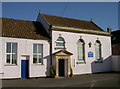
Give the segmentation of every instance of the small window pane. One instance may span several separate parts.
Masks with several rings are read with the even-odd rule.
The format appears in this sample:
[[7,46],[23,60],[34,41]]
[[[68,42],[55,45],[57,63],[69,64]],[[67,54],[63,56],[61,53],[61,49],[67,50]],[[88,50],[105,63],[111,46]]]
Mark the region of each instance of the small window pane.
[[38,46],[38,53],[41,53],[42,55],[43,50],[43,46],[44,45],[40,44]]
[[38,62],[41,63],[42,63],[42,56],[40,55],[38,55]]
[[42,59],[39,59],[39,63],[42,63]]
[[33,63],[37,63],[37,55],[33,55]]
[[38,55],[38,59],[43,57],[42,56],[42,55]]
[[37,53],[37,44],[33,44],[33,53]]
[[17,60],[17,58],[16,54],[12,54],[12,64],[16,64]]
[[64,46],[64,44],[59,42],[59,44],[57,41],[56,46]]
[[6,51],[7,53],[11,53],[11,43],[7,43]]
[[7,61],[5,62],[10,63],[10,54],[7,54]]
[[61,37],[60,37],[56,40],[59,41],[63,41],[64,43],[64,39]]
[[96,58],[97,61],[101,60],[101,48],[100,43],[96,42],[95,50]]
[[33,49],[33,63],[42,63],[43,50],[43,45],[41,44],[34,44]]
[[78,43],[78,61],[84,61],[84,41],[83,40],[79,40]]
[[17,53],[17,43],[12,43],[12,53]]
[[58,39],[56,41],[56,46],[59,46],[64,47],[65,46],[65,42],[64,38],[60,37],[58,37]]
[[78,58],[81,62],[82,59],[83,62],[83,56],[84,58],[83,51],[83,46],[81,45],[79,45],[78,50]]
[[96,50],[96,59],[99,59],[99,51],[97,47]]

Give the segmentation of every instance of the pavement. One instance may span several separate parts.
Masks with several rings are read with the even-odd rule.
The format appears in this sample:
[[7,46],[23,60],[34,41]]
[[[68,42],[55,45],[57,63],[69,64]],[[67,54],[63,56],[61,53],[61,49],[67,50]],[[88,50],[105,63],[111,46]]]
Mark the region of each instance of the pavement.
[[91,89],[95,87],[110,87],[114,89],[117,89],[119,84],[118,82],[119,82],[118,80],[119,76],[118,78],[119,74],[117,73],[102,73],[98,74],[91,74],[85,75],[87,74],[81,75],[77,75],[72,77],[68,77],[54,78],[40,78],[24,79],[18,79],[6,80],[2,80],[2,86],[3,88],[8,87],[22,87],[20,88],[25,87],[63,87],[61,88],[66,87],[89,87],[87,88]]

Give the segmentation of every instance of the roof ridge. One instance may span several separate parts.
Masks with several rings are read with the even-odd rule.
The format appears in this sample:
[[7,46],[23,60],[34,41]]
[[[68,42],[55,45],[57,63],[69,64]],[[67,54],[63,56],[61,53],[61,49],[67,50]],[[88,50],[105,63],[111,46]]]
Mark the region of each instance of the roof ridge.
[[0,16],[0,19],[4,19],[13,20],[23,21],[30,22],[36,22],[36,21],[24,20],[13,18],[9,18],[3,17],[1,18]]
[[73,18],[67,17],[63,17],[55,15],[51,15],[42,13],[40,13],[41,15],[45,15],[57,17],[66,19],[70,19],[80,21],[89,22],[91,21],[82,20]]
[[[96,26],[103,31],[104,31],[102,28],[101,28],[96,24],[92,21],[89,21]],[[107,31],[105,31],[105,32],[106,32]]]
[[[65,17],[56,16],[52,15],[45,14],[43,13],[39,13],[42,17],[43,15],[43,19],[44,17],[48,23],[54,26],[64,27],[75,28],[80,28],[78,30],[82,29],[83,31],[83,29],[87,30],[87,31],[83,33],[88,33],[88,31],[91,35],[92,34],[91,31],[98,31],[107,32],[104,30],[95,23],[92,21],[88,21],[77,19]],[[74,32],[77,30],[73,29],[69,31],[66,29],[58,28],[60,29],[51,29],[54,30],[63,31]],[[96,32],[93,34],[98,34],[98,32]],[[101,35],[106,35],[102,33],[101,33]]]

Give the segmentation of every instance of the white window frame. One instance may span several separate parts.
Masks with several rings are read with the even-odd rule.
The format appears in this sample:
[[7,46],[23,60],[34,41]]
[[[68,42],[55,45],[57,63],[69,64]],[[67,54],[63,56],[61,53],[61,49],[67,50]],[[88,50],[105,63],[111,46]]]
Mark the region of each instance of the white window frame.
[[[55,48],[65,48],[65,41],[64,38],[62,37],[59,38],[62,38],[64,41],[57,41],[56,39],[55,44]],[[57,46],[57,43],[62,43],[64,45],[62,46]],[[59,37],[57,38],[58,40]]]
[[[83,39],[79,39],[77,43],[77,57],[78,55],[77,60],[78,62],[85,63],[85,43]],[[82,60],[84,61],[80,61],[78,60],[79,58],[79,53],[78,44],[79,44],[83,46],[82,51],[83,49],[83,59]],[[83,40],[83,42],[79,42],[79,40]]]
[[58,43],[62,43],[63,45],[63,46],[58,46],[56,45],[56,47],[64,48],[64,46],[64,42],[62,41],[56,41],[56,44]]
[[[6,51],[5,49],[6,53],[6,58],[4,59],[6,59],[5,63],[8,64],[13,65],[17,65],[17,51],[16,53],[12,53],[12,45],[15,44],[16,44],[18,48],[18,44],[14,42],[6,42]],[[10,43],[11,45],[11,52],[9,53],[7,53],[7,43]],[[15,64],[11,62],[14,61],[12,59],[12,55],[15,54],[16,54],[16,63]],[[7,63],[7,55],[10,55],[10,63]],[[16,50],[18,49],[17,47]]]
[[[102,46],[100,41],[98,39],[98,42],[96,40],[95,45],[95,61],[103,61],[102,54]],[[99,48],[99,59],[100,60],[96,59],[96,46],[97,42],[99,45],[98,44]]]
[[[39,44],[39,43],[33,43],[33,48],[34,48],[34,46],[36,44],[37,45],[37,53],[35,53],[33,52],[33,58],[34,58],[34,55],[37,55],[37,63],[34,63],[34,59],[33,59],[33,62],[32,62],[33,64],[43,64],[43,44]],[[42,53],[38,53],[38,45],[42,45]],[[42,60],[42,63],[39,63],[39,59],[38,56],[42,56],[41,60]],[[33,50],[35,50],[33,49]]]

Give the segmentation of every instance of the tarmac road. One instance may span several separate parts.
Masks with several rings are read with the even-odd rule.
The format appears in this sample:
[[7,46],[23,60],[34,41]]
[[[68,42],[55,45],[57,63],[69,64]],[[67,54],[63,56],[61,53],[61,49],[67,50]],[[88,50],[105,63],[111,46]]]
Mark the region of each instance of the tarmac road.
[[119,84],[118,82],[118,78],[119,74],[117,73],[103,73],[99,74],[95,74],[83,75],[79,75],[72,77],[56,78],[40,78],[26,79],[22,79],[6,80],[2,80],[2,87],[89,87],[89,89],[91,89],[95,87],[114,87],[113,89],[117,88]]

